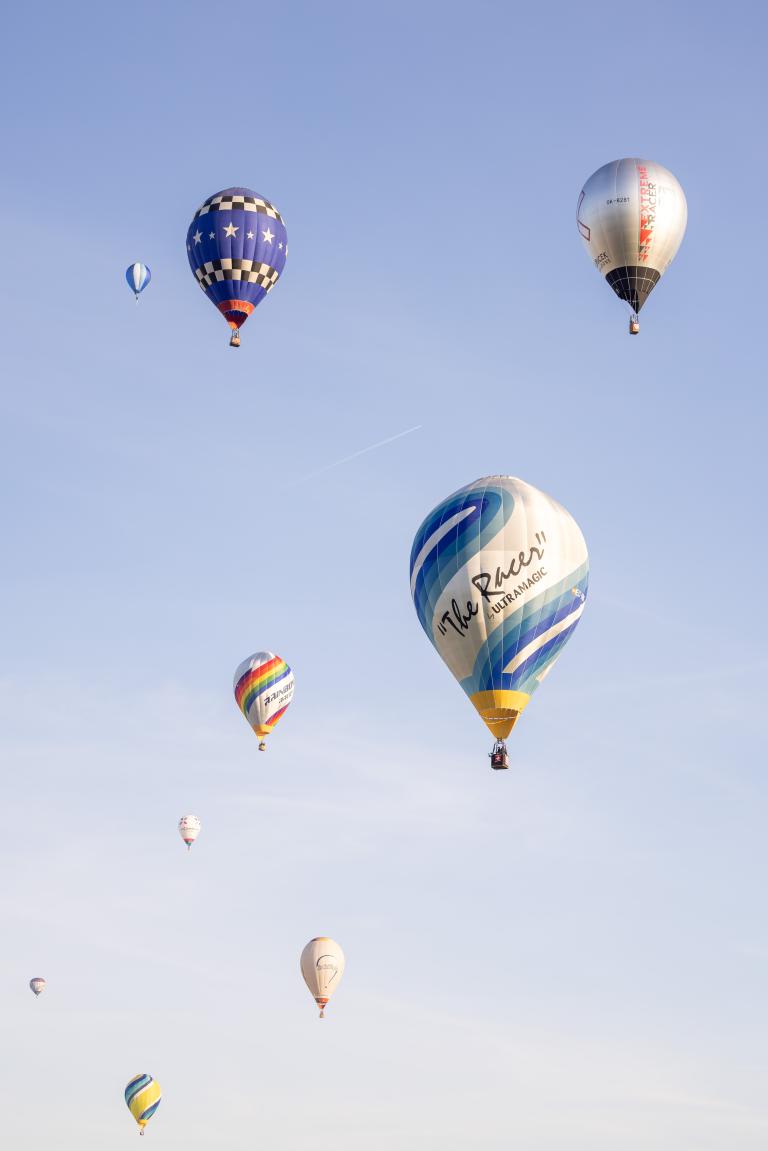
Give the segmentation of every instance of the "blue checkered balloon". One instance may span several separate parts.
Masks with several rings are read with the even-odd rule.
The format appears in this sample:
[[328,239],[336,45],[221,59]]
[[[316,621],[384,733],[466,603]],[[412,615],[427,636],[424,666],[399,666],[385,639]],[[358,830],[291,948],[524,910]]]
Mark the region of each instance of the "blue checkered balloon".
[[270,202],[247,188],[233,187],[209,197],[195,213],[187,234],[187,251],[191,269],[202,290],[224,316],[233,332],[231,344],[239,344],[238,330],[274,285],[282,273],[287,258],[287,232],[281,215]]

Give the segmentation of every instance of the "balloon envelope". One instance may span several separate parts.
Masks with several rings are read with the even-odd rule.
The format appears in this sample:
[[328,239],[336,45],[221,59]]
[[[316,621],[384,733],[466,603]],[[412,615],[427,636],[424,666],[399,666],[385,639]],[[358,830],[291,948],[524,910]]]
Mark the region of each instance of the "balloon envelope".
[[149,283],[151,279],[151,273],[149,268],[142,263],[137,262],[128,267],[125,274],[128,285],[134,292],[137,299],[139,295]]
[[35,977],[30,980],[29,986],[36,996],[38,996],[42,993],[46,986],[46,980],[41,977]]
[[252,190],[242,187],[232,187],[209,197],[196,212],[188,229],[186,245],[190,266],[198,284],[234,330],[239,328],[272,288],[282,273],[287,257],[287,231],[280,213],[270,202]]
[[677,252],[684,236],[687,220],[687,204],[683,189],[673,174],[659,164],[636,158],[624,158],[605,165],[596,171],[584,185],[577,205],[577,227],[591,259],[617,295],[638,313]]
[[125,1102],[143,1133],[143,1128],[158,1108],[161,1098],[161,1090],[159,1084],[149,1075],[141,1072],[130,1080],[125,1089]]
[[273,652],[262,651],[253,654],[239,665],[234,674],[234,694],[238,706],[256,734],[262,739],[271,733],[291,702],[294,692],[294,676],[286,662]]
[[189,849],[199,835],[201,828],[201,821],[194,815],[187,815],[180,818],[178,826],[179,833]]
[[344,971],[345,959],[341,947],[333,940],[327,937],[316,937],[309,942],[302,951],[300,963],[302,975],[309,990],[320,1008],[320,1018],[324,1017],[324,1007],[340,982]]
[[496,739],[506,737],[573,632],[584,608],[588,581],[588,557],[585,541],[577,524],[561,505],[525,481],[507,475],[476,480],[444,500],[429,514],[416,533],[411,552],[411,590],[419,621],[436,649]]

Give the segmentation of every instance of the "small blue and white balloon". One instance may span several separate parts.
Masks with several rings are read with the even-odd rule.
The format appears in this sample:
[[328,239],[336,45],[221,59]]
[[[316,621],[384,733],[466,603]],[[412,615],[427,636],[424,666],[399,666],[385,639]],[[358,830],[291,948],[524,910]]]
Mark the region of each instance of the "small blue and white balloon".
[[125,277],[129,286],[134,293],[137,301],[140,293],[144,290],[151,280],[151,272],[148,266],[140,262],[132,263],[126,270]]

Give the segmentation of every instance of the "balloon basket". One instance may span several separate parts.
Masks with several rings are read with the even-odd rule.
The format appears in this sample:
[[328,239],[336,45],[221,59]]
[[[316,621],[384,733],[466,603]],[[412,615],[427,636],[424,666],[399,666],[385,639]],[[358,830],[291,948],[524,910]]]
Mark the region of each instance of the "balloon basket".
[[505,770],[509,768],[508,754],[505,742],[500,740],[495,743],[491,753],[489,753],[492,769],[497,770]]

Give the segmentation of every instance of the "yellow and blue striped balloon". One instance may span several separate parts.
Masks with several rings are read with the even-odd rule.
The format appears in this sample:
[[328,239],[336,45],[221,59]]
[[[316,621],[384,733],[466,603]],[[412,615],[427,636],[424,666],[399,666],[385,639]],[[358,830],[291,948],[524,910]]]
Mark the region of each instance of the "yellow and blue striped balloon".
[[141,1073],[131,1079],[125,1089],[125,1101],[143,1135],[145,1125],[154,1114],[159,1105],[162,1093],[159,1085],[149,1074]]

